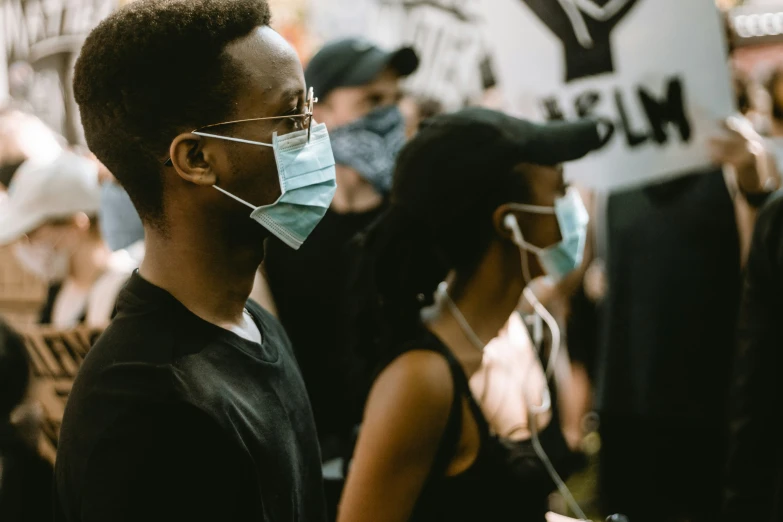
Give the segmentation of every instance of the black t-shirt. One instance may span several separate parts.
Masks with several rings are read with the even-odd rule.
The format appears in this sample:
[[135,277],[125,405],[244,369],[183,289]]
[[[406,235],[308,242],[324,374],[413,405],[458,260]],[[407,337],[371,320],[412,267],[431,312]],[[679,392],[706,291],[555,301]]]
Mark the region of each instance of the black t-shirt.
[[55,471],[55,520],[73,522],[110,521],[279,521],[320,522],[325,520],[319,449],[310,406],[289,342],[280,324],[251,301],[246,305],[262,333],[262,344],[253,343],[195,316],[171,295],[135,274],[118,297],[118,315],[88,354],[74,384],[64,416]]
[[607,208],[608,244],[607,276],[608,293],[601,306],[603,318],[597,376],[597,407],[602,414],[703,418],[718,422],[722,421],[734,342],[741,276],[739,239],[733,204],[721,171],[716,170],[641,189],[635,189],[610,195]]
[[[354,415],[352,381],[355,381],[356,354],[348,353],[342,330],[347,326],[345,301],[353,297],[346,292],[354,264],[351,240],[373,222],[383,212],[384,206],[367,212],[343,214],[329,211],[300,249],[295,251],[273,238],[267,244],[264,265],[271,291],[278,309],[280,320],[289,334],[300,365],[311,400],[319,433],[324,441],[337,442],[350,434],[353,423],[361,420]],[[326,459],[332,457],[337,450],[329,442],[323,447]]]

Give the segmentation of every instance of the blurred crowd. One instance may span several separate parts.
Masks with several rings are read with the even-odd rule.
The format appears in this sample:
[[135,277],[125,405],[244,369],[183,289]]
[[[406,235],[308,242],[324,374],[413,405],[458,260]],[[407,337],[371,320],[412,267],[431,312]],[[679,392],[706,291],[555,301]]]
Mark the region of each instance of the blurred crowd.
[[[90,357],[73,420],[55,467],[37,451],[47,413],[37,409],[30,332],[112,327],[100,342],[148,343],[149,337],[211,336],[208,321],[237,336],[227,344],[259,346],[267,339],[289,338],[316,428],[327,521],[559,520],[552,510],[577,518],[614,516],[613,520],[691,522],[783,520],[783,459],[776,435],[783,413],[779,383],[783,278],[783,202],[778,198],[783,162],[783,61],[751,75],[732,67],[738,113],[717,126],[709,147],[713,166],[666,181],[609,193],[566,183],[569,164],[601,146],[601,126],[587,120],[553,129],[498,113],[494,87],[459,111],[447,113],[438,101],[407,93],[404,81],[420,64],[414,48],[383,49],[359,37],[327,42],[304,66],[304,82],[319,98],[299,130],[316,144],[327,128],[330,153],[314,149],[310,170],[293,163],[286,179],[284,132],[273,138],[281,188],[266,206],[240,194],[248,185],[204,181],[212,171],[196,171],[198,158],[173,144],[167,152],[165,191],[182,177],[192,184],[177,194],[193,202],[165,207],[175,217],[165,230],[155,224],[144,187],[106,165],[123,158],[100,139],[100,151],[69,143],[36,117],[11,103],[0,109],[0,309],[8,318],[0,323],[0,521],[52,520],[152,520],[111,511],[111,502],[141,502],[149,474],[121,480],[112,474],[92,476],[76,424],[92,414],[113,417],[117,410],[95,408],[87,399],[108,389],[126,406],[135,393],[108,387],[106,379],[132,382],[133,358],[102,373],[94,366],[124,360],[126,353]],[[185,302],[203,289],[203,300],[221,301],[197,274],[231,272],[213,246],[241,244],[229,226],[202,233],[195,224],[222,223],[223,216],[250,213],[271,231],[253,285],[243,324],[223,323]],[[168,417],[187,424],[193,419],[154,404],[147,417],[159,419],[166,456],[188,447],[187,458],[199,462],[197,476],[227,472],[240,492],[247,471],[221,467],[210,455],[222,442],[219,434],[193,445],[163,435]],[[161,298],[151,305],[182,330],[136,322],[148,312],[137,307],[154,292],[138,290],[142,277],[185,305],[180,310]],[[29,276],[38,312],[23,317],[3,296],[3,286]],[[208,122],[185,139],[213,138],[265,145],[261,133],[223,134],[221,123]],[[161,448],[142,447],[105,457],[120,468]],[[247,366],[217,352],[203,357],[241,374]],[[189,391],[199,387],[180,372],[173,378],[150,372],[148,383],[174,379]],[[293,447],[307,438],[307,423],[294,429],[282,447]],[[597,494],[574,498],[568,487],[586,480]],[[269,459],[295,459],[302,470],[308,456],[293,451]],[[83,428],[96,441],[116,425]],[[316,174],[309,196],[295,181]],[[294,509],[295,516],[259,520],[318,520]],[[245,520],[202,507],[215,520]],[[224,494],[211,488],[188,490],[188,496]],[[210,184],[230,196],[195,193]],[[229,383],[225,394],[245,393],[245,385]],[[150,366],[172,365],[160,355],[150,355]],[[134,493],[117,498],[103,482]],[[178,272],[182,280],[172,288],[161,283]],[[140,441],[148,436],[116,422]],[[286,333],[263,325],[277,319]],[[334,180],[325,175],[333,154]],[[204,325],[180,318],[192,312]],[[196,520],[185,512],[168,520]],[[287,418],[302,420],[283,403]],[[202,360],[193,371],[210,373]]]

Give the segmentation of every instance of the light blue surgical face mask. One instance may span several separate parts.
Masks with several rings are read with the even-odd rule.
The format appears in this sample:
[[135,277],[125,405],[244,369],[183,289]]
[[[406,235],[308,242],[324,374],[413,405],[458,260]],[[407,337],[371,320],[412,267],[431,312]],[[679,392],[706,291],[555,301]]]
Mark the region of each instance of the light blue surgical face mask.
[[[589,220],[589,215],[578,192],[571,187],[564,196],[556,200],[554,207],[546,207],[530,205],[516,204],[511,205],[512,209],[527,212],[541,214],[556,214],[562,238],[560,242],[545,248],[538,247],[525,241],[515,215],[509,213],[505,219],[505,224],[512,232],[515,242],[522,250],[535,253],[544,270],[548,276],[557,281],[578,268],[582,262],[587,233],[587,227]],[[531,278],[526,256],[523,251],[522,259],[523,269],[526,282],[530,282]]]
[[215,185],[214,188],[245,205],[253,209],[250,217],[292,248],[298,249],[312,232],[324,216],[330,205],[336,189],[335,170],[335,162],[325,124],[319,124],[312,127],[308,142],[308,130],[297,131],[281,136],[274,134],[272,144],[216,135],[200,132],[193,132],[198,135],[273,148],[278,171],[281,194],[276,202],[264,206],[256,206]]
[[110,181],[106,181],[101,186],[99,217],[99,223],[101,235],[111,250],[116,251],[127,247],[139,241],[144,239],[144,231],[142,223],[138,214],[125,189],[117,183]]

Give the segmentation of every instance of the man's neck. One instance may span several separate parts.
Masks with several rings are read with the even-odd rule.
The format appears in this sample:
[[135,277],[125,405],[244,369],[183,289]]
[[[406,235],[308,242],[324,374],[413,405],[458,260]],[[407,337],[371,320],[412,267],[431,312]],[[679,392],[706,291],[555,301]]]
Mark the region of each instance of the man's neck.
[[211,239],[196,231],[189,233],[178,233],[176,238],[149,228],[146,232],[146,253],[139,270],[141,276],[151,283],[167,291],[193,313],[206,321],[227,329],[232,329],[243,324],[243,309],[252,289],[255,273],[263,257],[263,248],[251,248],[229,243],[223,238]]

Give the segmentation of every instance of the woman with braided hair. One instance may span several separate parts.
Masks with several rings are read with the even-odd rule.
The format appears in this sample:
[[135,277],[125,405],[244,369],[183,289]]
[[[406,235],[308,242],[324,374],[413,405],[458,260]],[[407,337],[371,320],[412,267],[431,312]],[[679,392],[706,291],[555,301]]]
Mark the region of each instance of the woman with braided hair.
[[497,424],[491,414],[496,405],[482,403],[482,394],[471,390],[470,378],[478,372],[489,345],[512,316],[528,283],[542,274],[557,279],[580,265],[588,217],[578,194],[565,186],[561,164],[581,157],[604,143],[600,126],[592,121],[538,125],[488,110],[475,108],[428,119],[398,157],[389,210],[361,237],[362,256],[355,277],[369,300],[356,299],[352,345],[381,365],[367,398],[362,424],[338,513],[339,522],[468,521],[542,520],[553,484],[527,442],[514,435],[530,420],[543,424],[538,442],[546,446],[556,467],[566,461],[569,453],[555,416],[542,415],[553,400],[547,387],[538,398],[521,397],[529,406],[518,411],[517,428],[512,421]]

